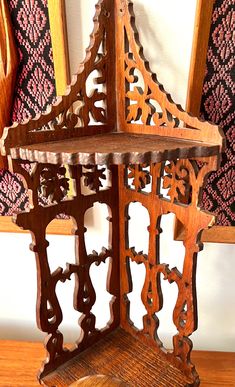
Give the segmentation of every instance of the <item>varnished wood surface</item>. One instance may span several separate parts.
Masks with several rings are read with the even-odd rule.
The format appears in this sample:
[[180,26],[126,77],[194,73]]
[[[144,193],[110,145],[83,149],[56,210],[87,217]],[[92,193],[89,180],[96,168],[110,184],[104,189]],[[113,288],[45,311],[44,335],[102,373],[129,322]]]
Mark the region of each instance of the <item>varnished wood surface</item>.
[[[218,126],[212,125],[193,116],[184,111],[181,106],[176,104],[170,95],[158,81],[156,74],[152,73],[150,64],[145,56],[138,30],[135,21],[134,2],[123,0],[117,0],[117,38],[116,42],[117,58],[116,68],[117,78],[117,88],[118,92],[117,97],[119,120],[123,131],[131,132],[154,133],[165,136],[192,139],[208,143],[220,141],[221,132],[219,131]],[[182,121],[190,129],[188,130],[182,130]],[[144,83],[144,87],[137,72],[136,70],[140,71]],[[156,108],[153,106],[156,101],[160,105]],[[135,123],[141,120],[141,125]],[[220,143],[223,148],[223,139]]]
[[[107,126],[111,131],[118,126],[124,131],[156,134],[162,136],[199,141],[218,145],[220,149],[224,149],[225,139],[218,126],[203,121],[186,113],[180,106],[173,102],[170,96],[158,82],[156,75],[151,72],[138,38],[138,33],[136,28],[132,2],[125,0],[101,0],[97,3],[93,31],[85,60],[79,67],[77,76],[73,77],[71,87],[67,89],[65,97],[57,99],[54,105],[49,107],[46,113],[36,117],[32,120],[5,129],[2,141],[2,154],[9,154],[10,148],[20,145],[32,144],[57,140],[67,139],[78,136],[92,125],[91,118],[98,123],[103,132]],[[88,76],[95,69],[101,75],[94,81],[103,86],[103,93],[94,88],[90,98],[86,92],[86,84]],[[144,80],[144,89],[139,88],[138,77],[134,76],[135,69],[139,70]],[[72,104],[78,101],[83,102],[74,114],[69,114]],[[107,101],[104,108],[100,108],[95,104],[99,101]],[[44,126],[49,124],[56,130],[41,130]],[[160,111],[151,104],[151,100],[160,105]],[[104,45],[106,52],[100,50]],[[188,128],[182,127],[183,121]],[[115,79],[115,67],[117,71]],[[118,90],[117,95],[114,90]],[[137,122],[141,120],[141,125]]]
[[123,380],[130,387],[151,387],[164,387],[168,386],[181,387],[186,386],[188,380],[185,375],[171,364],[162,353],[160,354],[141,341],[136,339],[131,335],[119,328],[74,358],[43,379],[43,381],[47,387],[52,387],[56,386],[65,387],[69,384],[91,374],[96,374],[108,375]]
[[[72,219],[55,219],[48,225],[47,232],[48,234],[63,235],[71,235],[71,231],[73,227],[73,224]],[[14,222],[13,224],[12,217],[10,216],[1,216],[0,219],[0,232],[13,233],[29,233],[29,231],[20,229]]]
[[[39,384],[36,379],[36,375],[41,362],[44,357],[44,351],[42,343],[36,343],[9,341],[0,341],[0,387],[37,387]],[[192,356],[194,361],[201,376],[201,387],[235,387],[235,353],[213,352],[195,351]]]
[[214,0],[197,0],[197,4],[194,30],[193,43],[189,75],[187,97],[186,106],[186,110],[199,118],[200,112],[200,108],[202,95],[202,91],[205,75],[206,63],[206,59],[208,47],[209,35],[211,26],[211,22],[212,14],[213,10]]
[[93,375],[95,376],[90,376],[80,379],[79,381],[72,384],[68,387],[123,387],[127,386],[127,384],[120,380],[112,377],[101,375]]
[[118,133],[101,134],[92,137],[88,136],[61,141],[56,141],[48,143],[43,143],[19,147],[11,149],[11,157],[14,159],[19,159],[55,164],[61,164],[65,163],[71,165],[82,164],[80,165],[95,164],[101,165],[114,164],[155,163],[163,160],[192,157],[201,157],[214,155],[218,154],[219,146],[192,141],[166,138],[152,135],[147,135],[123,133]]
[[[9,154],[9,149],[17,145],[33,144],[42,142],[66,139],[79,136],[84,132],[91,135],[94,135],[94,126],[91,121],[100,123],[95,129],[96,133],[111,131],[116,127],[115,75],[114,67],[115,59],[115,37],[114,0],[99,0],[95,8],[94,27],[90,37],[89,47],[87,48],[85,58],[83,62],[79,64],[77,74],[72,77],[71,84],[66,91],[65,96],[57,98],[53,106],[48,106],[47,112],[36,115],[35,119],[26,120],[24,123],[16,124],[9,128],[5,128],[2,140],[2,146],[1,151],[4,155]],[[89,76],[93,71],[97,71],[99,75],[95,82],[94,88],[89,91],[88,97],[86,83]],[[105,109],[96,106],[97,101],[105,105]],[[45,130],[44,125],[52,127],[57,130]],[[76,101],[76,107],[74,113],[70,111]],[[100,85],[97,90],[96,81]]]
[[[11,154],[13,170],[22,175],[32,194],[30,212],[16,215],[15,221],[19,227],[31,231],[33,239],[31,250],[35,252],[38,272],[37,319],[39,329],[48,334],[45,341],[47,359],[41,370],[40,378],[48,387],[57,386],[64,387],[84,376],[94,374],[112,375],[122,379],[131,386],[146,387],[198,385],[198,376],[190,360],[192,344],[189,338],[197,327],[196,286],[196,256],[200,248],[199,234],[205,228],[213,225],[214,215],[199,210],[198,203],[199,192],[209,171],[217,169],[219,156],[224,144],[224,138],[218,127],[191,116],[174,103],[149,69],[148,63],[144,57],[135,26],[132,3],[126,0],[98,0],[93,31],[86,58],[65,97],[57,100],[56,104],[44,115],[5,130],[2,140],[2,151]],[[76,241],[76,264],[69,264],[66,269],[60,268],[51,273],[47,257],[47,242],[44,235],[48,224],[60,213],[66,213],[74,218]],[[157,249],[160,231],[160,217],[170,212],[174,212],[186,228],[185,243],[185,256],[182,274],[177,268],[170,270],[168,265],[162,262]],[[62,309],[56,293],[56,283],[67,281],[75,273],[74,309],[83,314],[79,321],[83,333],[78,345],[71,351],[63,350],[63,336],[59,329],[63,319]],[[170,283],[175,282],[180,291],[172,315],[178,333],[173,338],[173,352],[163,355],[160,342],[156,340],[158,327],[157,313],[162,309],[163,297],[160,281],[161,273]],[[86,211],[96,202],[106,203],[110,209],[108,220],[113,231],[109,235],[109,246],[102,249],[101,253],[94,251],[88,256],[86,252],[84,217]],[[107,279],[107,290],[113,296],[110,302],[111,318],[106,330],[98,331],[92,309],[97,297],[90,275],[90,268],[93,263],[99,264],[111,257]],[[148,254],[139,253],[128,243],[128,205],[136,200],[146,207],[150,217]],[[128,295],[132,290],[130,260],[146,266],[146,275],[141,297],[146,310],[142,331],[136,330],[130,320]],[[110,166],[112,181],[107,190],[100,190],[105,170],[91,164],[128,164],[127,168],[119,166],[119,180],[116,165]],[[70,164],[70,173],[76,187],[76,195],[70,200],[65,200],[68,187],[65,168],[60,164]],[[101,86],[103,93],[94,88],[92,96],[87,96],[86,85],[89,74],[95,70],[100,74],[94,81]],[[50,205],[43,207],[38,201],[38,191],[50,200]],[[23,160],[37,162],[30,174],[22,165]],[[133,76],[138,69],[144,78],[145,89],[138,88],[138,76]],[[82,194],[82,181],[94,194],[86,196]],[[70,107],[76,100],[81,103],[71,115]],[[122,84],[116,84],[114,66],[119,68],[118,80]],[[117,127],[129,133],[112,133]],[[160,188],[165,188],[167,201],[160,192]],[[151,104],[151,100],[160,105],[160,111]],[[150,190],[147,194],[142,190],[150,184]],[[202,164],[199,168],[195,161],[198,157]],[[125,331],[116,328],[120,322]],[[100,125],[91,125],[91,118]],[[187,195],[187,204],[181,198]],[[150,164],[150,171],[146,170],[146,164]],[[119,279],[119,256],[121,273]],[[188,127],[182,128],[182,121]],[[96,106],[99,101],[103,107]],[[116,24],[114,14],[116,8]]]
[[55,74],[56,90],[56,95],[64,95],[67,87],[70,83],[69,55],[68,48],[66,21],[65,4],[65,0],[48,0],[48,8],[50,24],[50,29],[52,45],[53,53],[53,61]]
[[[13,169],[24,177],[32,194],[30,198],[30,211],[17,214],[14,219],[17,225],[23,229],[31,231],[32,238],[31,251],[35,252],[36,263],[38,270],[36,316],[38,327],[47,334],[44,342],[47,353],[44,364],[41,368],[40,379],[49,374],[70,359],[119,326],[120,321],[119,314],[119,283],[119,235],[117,199],[118,195],[117,186],[117,166],[110,166],[110,176],[108,189],[100,190],[102,186],[101,180],[105,179],[104,168],[75,166],[70,166],[70,174],[75,186],[76,196],[66,200],[67,179],[65,176],[66,168],[55,165],[44,165],[36,164],[31,173],[22,167],[22,161],[13,160]],[[73,218],[73,235],[75,235],[75,257],[53,272],[49,264],[47,248],[48,244],[45,233],[48,226],[59,214],[65,214]],[[75,277],[74,292],[72,303],[78,315],[74,320],[81,328],[81,333],[76,339],[80,342],[69,351],[63,350],[63,335],[60,329],[64,316],[57,292],[57,286],[58,282],[64,283],[70,280],[73,275]],[[88,209],[92,208],[96,202],[107,204],[108,216],[107,242],[101,247],[89,254],[87,249],[85,234],[85,215]],[[91,311],[96,301],[96,293],[90,273],[92,264],[99,265],[103,262],[107,262],[106,290],[110,295],[109,308],[111,317],[104,328],[100,331],[96,326],[96,317]],[[42,187],[46,188],[49,181],[50,190],[42,190],[42,194],[49,199],[49,205],[43,206],[38,200],[38,190]],[[88,190],[93,191],[91,195],[83,195],[81,186],[84,180]]]
[[[202,242],[223,243],[229,243],[234,244],[235,242],[235,227],[229,226],[213,226],[212,228],[204,230],[201,237]],[[185,231],[183,226],[181,222],[176,219],[174,233],[174,239],[178,241],[180,241],[184,240],[185,235]]]

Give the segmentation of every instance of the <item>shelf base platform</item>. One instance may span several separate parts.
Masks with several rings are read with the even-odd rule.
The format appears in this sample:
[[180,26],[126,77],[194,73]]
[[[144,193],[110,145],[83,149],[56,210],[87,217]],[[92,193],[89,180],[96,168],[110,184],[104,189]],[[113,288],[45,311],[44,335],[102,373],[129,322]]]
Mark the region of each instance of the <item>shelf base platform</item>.
[[88,349],[83,352],[76,357],[57,369],[57,370],[44,378],[43,383],[48,387],[58,386],[65,387],[80,379],[90,375],[102,375],[115,377],[125,382],[127,386],[150,387],[161,387],[172,386],[177,387],[188,386],[187,379],[181,372],[166,361],[164,355],[159,354],[141,341],[135,338],[120,328],[111,333]]
[[10,152],[12,159],[19,159],[34,162],[57,164],[80,165],[142,164],[156,163],[167,160],[178,159],[184,159],[196,157],[207,157],[217,155],[219,150],[218,145],[212,144],[208,144],[196,141],[153,135],[118,132],[113,132],[91,136],[86,136],[60,141],[55,141],[11,148]]

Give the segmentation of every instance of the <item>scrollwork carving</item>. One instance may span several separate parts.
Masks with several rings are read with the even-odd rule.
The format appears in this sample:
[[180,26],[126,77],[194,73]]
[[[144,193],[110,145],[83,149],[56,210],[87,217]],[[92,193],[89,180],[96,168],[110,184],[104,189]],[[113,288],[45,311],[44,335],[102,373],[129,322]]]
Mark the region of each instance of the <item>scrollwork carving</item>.
[[106,180],[106,176],[104,172],[105,172],[106,168],[101,168],[100,170],[98,166],[87,166],[85,167],[87,170],[91,170],[88,172],[83,172],[83,176],[85,177],[84,182],[85,186],[90,188],[90,190],[97,192],[99,192],[100,188],[103,187],[102,180]]
[[[129,123],[141,120],[142,124],[149,125],[155,125],[159,127],[163,126],[174,127],[172,128],[178,127],[180,122],[178,118],[174,117],[163,104],[159,104],[159,96],[156,90],[157,85],[159,86],[158,81],[154,86],[154,83],[148,81],[143,71],[143,64],[141,56],[133,49],[133,40],[129,40],[130,32],[129,26],[125,26],[125,32],[126,50],[125,57],[126,98],[128,102],[126,121]],[[140,82],[140,75],[143,81],[144,82]]]
[[[140,86],[139,80],[139,76],[136,70],[141,74],[142,65],[139,61],[138,57],[135,58],[133,53],[127,52],[125,55],[125,65],[126,87],[126,95],[128,103],[126,120],[130,123],[133,121],[137,121],[141,120],[142,124],[149,125],[163,126],[167,125],[169,127],[179,127],[179,120],[175,117],[165,108],[158,106],[158,98],[150,84],[145,83],[144,87]],[[158,107],[154,106],[154,103],[157,103]],[[160,108],[160,112],[156,109]],[[127,33],[126,38],[127,40]]]
[[[213,169],[214,157],[201,160],[200,165],[193,160],[177,160],[150,165],[151,185],[151,191],[147,193],[141,191],[140,174],[142,170],[141,166],[128,166],[121,169],[120,181],[124,182],[120,192],[123,214],[120,219],[120,227],[125,233],[125,237],[121,244],[121,273],[123,280],[121,291],[121,301],[122,323],[127,331],[148,342],[154,343],[158,349],[165,352],[164,346],[158,336],[159,320],[159,313],[164,305],[164,300],[161,283],[161,276],[171,284],[176,283],[178,291],[177,298],[173,312],[173,321],[178,332],[173,338],[173,352],[166,354],[176,366],[182,370],[197,384],[198,376],[190,360],[190,355],[192,348],[192,343],[189,337],[197,327],[197,307],[195,278],[196,274],[196,257],[202,246],[199,242],[199,236],[202,229],[212,224],[213,216],[200,210],[198,206],[198,201],[205,177],[209,170]],[[183,269],[181,273],[177,267],[170,268],[168,263],[161,263],[159,247],[161,240],[161,216],[173,212],[185,227],[186,233],[184,242],[185,252]],[[128,228],[128,207],[131,202],[139,202],[148,210],[150,219],[149,232],[149,242],[148,253],[137,252],[134,247],[129,247]],[[133,323],[130,319],[130,303],[128,295],[132,290],[132,279],[129,264],[129,260],[145,265],[146,273],[145,280],[141,294],[141,299],[147,312],[143,317],[143,330],[133,329]],[[136,189],[132,190],[127,181],[131,178]],[[161,192],[161,185],[168,190],[165,198]]]
[[68,184],[69,178],[65,177],[66,173],[66,168],[62,166],[56,166],[48,165],[41,171],[40,176],[40,185],[38,189],[42,196],[48,199],[53,203],[54,202],[58,203],[63,200],[66,196],[69,188],[69,182]]
[[[82,102],[82,107],[80,108],[79,115],[83,126],[87,126],[90,122],[90,114],[95,122],[103,123],[107,123],[107,115],[106,102],[107,96],[105,91],[106,87],[106,77],[107,59],[106,44],[105,40],[107,35],[104,32],[103,40],[100,46],[100,50],[97,54],[96,60],[94,64],[93,68],[88,75],[85,83],[81,91],[81,96],[77,99]],[[98,77],[92,79],[94,86],[99,84],[99,89],[97,88],[90,90],[88,96],[88,91],[91,87],[88,81],[88,78],[97,71]],[[101,106],[97,106],[99,102],[103,102]]]
[[143,47],[140,42],[140,37],[136,26],[133,2],[128,0],[119,1],[119,20],[117,34],[120,40],[117,40],[118,48],[118,65],[120,69],[119,91],[121,95],[119,99],[120,109],[120,113],[119,118],[126,131],[141,133],[152,133],[169,137],[192,139],[199,141],[206,141],[210,142],[213,137],[220,141],[221,146],[223,146],[223,139],[220,138],[218,127],[196,118],[184,111],[182,107],[174,102],[170,94],[166,92],[163,86],[158,80],[157,75],[151,70],[150,65],[145,56]]
[[[59,165],[43,164],[36,164],[29,168],[20,160],[13,162],[15,172],[22,174],[29,188],[32,192],[32,204],[29,211],[17,215],[16,224],[26,230],[30,229],[33,236],[33,242],[30,249],[35,253],[38,271],[37,322],[39,328],[48,334],[44,345],[47,350],[47,359],[43,364],[41,371],[42,378],[61,364],[91,345],[96,340],[114,329],[119,323],[119,284],[118,229],[110,226],[113,221],[116,226],[118,222],[118,209],[116,205],[117,189],[117,168],[110,166],[113,183],[111,181],[107,190],[99,190],[101,180],[105,177],[103,168],[99,170],[94,167],[71,166],[70,173],[74,181],[76,189],[76,195],[63,200],[68,187],[65,167]],[[45,235],[48,224],[62,212],[73,218],[75,227],[73,231],[75,238],[75,263],[67,263],[65,269],[59,267],[52,273],[48,261],[47,250],[49,244],[46,239]],[[63,315],[56,289],[59,282],[65,283],[70,280],[72,275],[75,279],[74,298],[74,309],[83,314],[78,322],[81,329],[81,333],[77,340],[75,347],[71,350],[64,349],[63,335],[60,331],[60,325],[63,320]],[[107,248],[103,247],[99,253],[93,250],[91,254],[87,254],[84,234],[86,230],[84,223],[85,212],[97,202],[106,203],[109,209],[109,219],[110,224],[109,239],[109,244]],[[110,320],[107,325],[102,331],[96,328],[96,316],[91,312],[97,298],[90,274],[90,269],[92,264],[98,265],[110,258],[107,282],[107,290],[112,296],[110,303]],[[88,179],[88,185],[96,190],[94,194],[86,196],[81,193],[82,176],[83,171],[90,174],[84,177]],[[44,190],[44,195],[51,197],[51,203],[43,206],[38,202],[38,190]]]
[[137,191],[141,191],[143,189],[148,185],[151,183],[151,176],[149,170],[148,170],[146,165],[130,165],[127,170],[128,176],[127,174],[128,179],[132,179],[132,183]]
[[173,161],[166,165],[165,168],[166,175],[163,178],[163,188],[168,190],[167,196],[171,197],[170,198],[172,203],[176,201],[176,202],[183,198],[189,199],[190,188],[191,186],[190,177],[194,172],[192,165],[188,162],[187,168],[183,162],[179,160],[175,162]]

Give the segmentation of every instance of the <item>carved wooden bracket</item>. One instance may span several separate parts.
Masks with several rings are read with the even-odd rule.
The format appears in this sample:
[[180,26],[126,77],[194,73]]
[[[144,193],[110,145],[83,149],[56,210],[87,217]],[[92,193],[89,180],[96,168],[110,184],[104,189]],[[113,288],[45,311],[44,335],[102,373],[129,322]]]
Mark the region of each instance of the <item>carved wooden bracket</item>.
[[[135,20],[132,1],[126,0],[100,0],[96,6],[96,13],[94,19],[94,27],[84,61],[80,64],[77,74],[73,76],[72,83],[68,88],[65,96],[58,98],[54,105],[49,107],[46,113],[37,116],[32,120],[5,129],[2,139],[2,154],[10,154],[10,148],[22,145],[68,139],[82,136],[115,131],[141,133],[199,141],[211,144],[218,144],[221,148],[224,143],[223,135],[217,126],[193,117],[184,111],[181,106],[174,103],[170,95],[158,81],[156,74],[152,73],[148,62],[144,56],[144,51],[139,41],[139,36],[135,24]],[[93,82],[92,92],[88,94],[87,90],[89,82]],[[140,78],[144,80],[143,86],[140,83]],[[72,114],[70,106],[74,106]]]
[[[197,253],[201,250],[200,235],[202,230],[213,225],[214,216],[201,210],[198,205],[203,184],[208,173],[217,168],[225,139],[218,127],[193,117],[173,102],[153,73],[144,56],[135,24],[132,2],[127,0],[99,0],[96,6],[94,28],[84,62],[80,66],[65,96],[61,97],[43,114],[30,121],[4,129],[2,140],[2,153],[9,155],[13,171],[21,174],[30,193],[31,200],[29,212],[18,214],[15,218],[16,224],[25,230],[30,230],[33,238],[31,249],[35,253],[38,273],[37,322],[40,329],[47,334],[46,342],[47,358],[41,370],[40,377],[44,384],[59,366],[70,367],[78,354],[78,373],[81,378],[89,373],[92,366],[92,346],[102,338],[104,345],[118,345],[120,336],[129,337],[129,342],[135,342],[134,337],[139,338],[144,352],[148,354],[148,347],[154,349],[152,364],[157,360],[165,365],[163,374],[169,374],[169,379],[162,381],[162,386],[169,385],[178,371],[182,385],[198,386],[200,380],[190,359],[192,343],[189,337],[197,327],[196,272]],[[46,229],[49,223],[59,214],[65,214],[73,218],[76,260],[52,272],[48,263]],[[183,269],[172,268],[160,259],[159,248],[161,237],[161,217],[173,212],[186,229],[184,243],[185,251]],[[64,316],[56,293],[57,283],[67,281],[75,276],[74,309],[82,314],[78,322],[82,332],[71,351],[65,348],[60,326]],[[101,252],[87,253],[84,222],[85,213],[97,202],[104,203],[109,207],[110,245],[103,248]],[[104,330],[97,329],[95,316],[92,310],[97,296],[90,275],[91,264],[105,262],[109,257],[110,261],[107,282],[107,291],[113,296],[110,304],[111,318]],[[160,279],[162,275],[167,282],[177,284],[178,293],[173,315],[173,321],[178,332],[173,338],[174,348],[172,354],[165,349],[158,335],[159,319],[158,315],[164,303]],[[146,255],[129,245],[129,207],[132,202],[141,203],[149,213],[150,223],[148,228],[149,238],[148,251]],[[129,295],[132,291],[130,260],[145,266],[146,274],[141,296],[146,312],[143,318],[143,329],[139,331],[129,317]],[[67,197],[68,183],[63,164],[68,164],[70,175],[74,184],[74,197]],[[108,335],[121,324],[126,333],[117,332],[116,339]],[[90,353],[83,369],[79,362],[84,353]],[[113,373],[102,361],[97,370]],[[40,194],[50,199],[50,204],[45,206],[39,198]],[[91,94],[87,93],[90,80],[95,85]],[[111,182],[105,186],[108,168],[111,174]],[[123,377],[121,368],[116,367],[117,377]],[[83,191],[83,182],[89,191],[87,196]],[[122,351],[115,347],[118,354],[122,357]],[[127,360],[133,363],[133,353]],[[132,383],[126,374],[126,382]],[[32,162],[28,168],[26,161]]]

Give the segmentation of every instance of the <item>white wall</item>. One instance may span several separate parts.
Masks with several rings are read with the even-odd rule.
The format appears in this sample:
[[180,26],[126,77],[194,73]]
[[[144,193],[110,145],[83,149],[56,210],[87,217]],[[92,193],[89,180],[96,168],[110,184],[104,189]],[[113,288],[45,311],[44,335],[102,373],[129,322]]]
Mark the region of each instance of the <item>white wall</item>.
[[[135,0],[137,20],[146,54],[152,64],[151,68],[159,74],[159,79],[172,94],[175,100],[184,106],[185,102],[195,8],[196,0],[182,0],[178,3],[174,0]],[[213,244],[205,244],[204,251],[199,254],[197,283],[198,287],[199,315],[199,329],[193,336],[194,348],[228,351],[235,351],[235,332],[234,328],[235,320],[235,283],[232,275],[235,247],[231,245]],[[1,257],[0,303],[0,338],[11,339],[41,339],[42,335],[35,326],[36,269],[33,254],[27,249],[31,239],[29,235],[0,233]],[[78,61],[83,58],[81,47],[88,44],[89,39],[88,35],[92,28],[91,18],[93,14],[92,6],[95,0],[66,0],[71,64],[72,72],[76,71]],[[183,251],[182,243],[171,241],[173,233],[173,216],[169,215],[163,218],[164,237],[162,245],[163,261],[169,262],[171,267],[182,263]],[[65,322],[62,327],[68,341],[77,338],[78,333],[76,323],[78,317],[72,307],[72,298],[73,282],[59,286],[59,297],[65,309]],[[73,237],[47,236],[50,242],[49,255],[50,264],[54,268],[60,265],[64,267],[66,261],[73,261]],[[95,248],[99,245],[105,244],[107,225],[105,210],[101,209],[97,210],[102,215],[99,221],[89,213],[87,224],[89,228],[89,249]],[[176,294],[175,286],[164,284],[167,302],[171,306],[161,312],[162,320],[160,334],[167,346],[171,346],[167,332],[168,327],[173,334],[176,329],[169,323]],[[132,225],[136,236],[131,235],[135,244],[146,246],[148,218],[141,208],[132,207]],[[106,321],[108,313],[107,304],[109,297],[107,293],[106,312],[101,312],[102,294],[100,294],[96,305],[100,326]],[[137,324],[141,326],[141,316],[144,312],[141,303],[134,302],[131,313]],[[138,278],[134,285],[138,294],[144,275],[140,267],[132,264],[132,269],[137,272]],[[101,280],[101,275],[105,275],[104,269],[96,268],[97,272],[92,273],[93,277],[99,278],[99,284],[105,282]],[[141,224],[134,220],[141,219]]]

